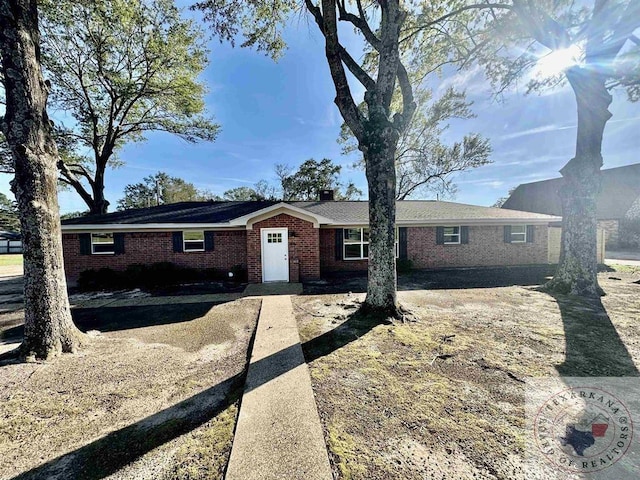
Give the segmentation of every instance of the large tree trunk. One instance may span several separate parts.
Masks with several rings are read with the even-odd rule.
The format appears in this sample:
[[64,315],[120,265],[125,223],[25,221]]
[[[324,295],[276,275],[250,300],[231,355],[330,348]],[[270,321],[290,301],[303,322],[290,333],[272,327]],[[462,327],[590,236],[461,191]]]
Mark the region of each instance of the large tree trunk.
[[0,0],[0,47],[6,92],[6,114],[1,125],[11,149],[15,167],[15,178],[12,183],[19,210],[22,232],[24,261],[25,332],[20,351],[22,356],[46,359],[62,352],[73,352],[79,344],[82,335],[75,327],[71,318],[63,265],[61,233],[57,197],[57,148],[52,136],[51,125],[46,113],[47,89],[41,72],[36,0]]
[[392,317],[400,317],[397,302],[397,283],[395,249],[395,222],[396,208],[395,199],[396,177],[394,161],[398,135],[385,116],[377,120],[371,119],[365,127],[367,139],[366,146],[362,148],[365,161],[369,198],[369,217],[370,233],[367,294],[363,308],[367,310],[386,314]]
[[601,152],[602,142],[605,126],[611,115],[608,109],[612,98],[605,86],[605,78],[591,69],[575,67],[567,71],[567,77],[573,89],[577,103],[578,125],[575,157],[561,170],[564,180],[560,195],[563,212],[563,222],[560,261],[555,277],[546,285],[546,289],[562,293],[568,293],[585,296],[598,296],[603,293],[598,284],[597,275],[597,223],[596,200],[600,187],[600,169],[603,163]]
[[93,188],[93,200],[89,206],[89,214],[105,214],[107,213],[110,202],[107,201],[104,195],[104,182],[102,178],[101,183],[96,182]]

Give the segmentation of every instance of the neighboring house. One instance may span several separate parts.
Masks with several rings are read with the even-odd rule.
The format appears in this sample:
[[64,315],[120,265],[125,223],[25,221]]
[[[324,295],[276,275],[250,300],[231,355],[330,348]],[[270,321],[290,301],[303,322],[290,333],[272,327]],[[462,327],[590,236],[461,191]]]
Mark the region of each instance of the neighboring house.
[[[600,193],[597,198],[597,212],[598,226],[605,231],[605,236],[607,248],[612,247],[624,246],[634,242],[632,229],[632,225],[640,220],[640,163],[626,166],[602,170],[601,175],[602,180]],[[562,188],[562,177],[548,180],[519,185],[503,205],[503,209],[521,210],[552,215],[563,215],[558,191]]]
[[[243,202],[187,202],[64,220],[62,227],[65,267],[70,282],[75,281],[83,270],[107,267],[123,271],[130,264],[169,262],[188,267],[228,270],[239,264],[248,271],[249,282],[288,281],[317,278],[326,272],[362,270],[367,268],[369,232],[368,225],[368,201],[275,202],[271,201],[247,201]],[[548,262],[548,228],[550,223],[559,221],[560,217],[437,201],[398,201],[397,206],[397,233],[396,256],[411,261],[414,268],[426,268],[542,264]]]
[[21,234],[17,232],[0,231],[0,254],[15,253],[22,253],[22,247]]

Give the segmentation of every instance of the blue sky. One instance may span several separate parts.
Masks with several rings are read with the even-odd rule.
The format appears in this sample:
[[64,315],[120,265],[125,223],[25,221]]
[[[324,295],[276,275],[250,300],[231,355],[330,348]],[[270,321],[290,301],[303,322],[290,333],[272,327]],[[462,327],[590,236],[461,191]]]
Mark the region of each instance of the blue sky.
[[[342,117],[333,103],[335,94],[324,55],[324,44],[314,25],[298,18],[287,30],[288,49],[278,63],[258,53],[210,41],[210,64],[202,78],[210,89],[206,99],[207,108],[222,128],[216,143],[190,144],[166,133],[148,133],[146,142],[129,144],[119,154],[125,166],[106,172],[106,196],[114,206],[124,187],[160,170],[182,178],[217,194],[238,186],[250,186],[262,179],[274,181],[273,166],[278,163],[285,163],[295,167],[308,158],[329,158],[343,166],[343,179],[353,181],[366,193],[365,173],[350,167],[358,157],[344,157],[337,141]],[[454,201],[490,206],[511,187],[519,184],[558,176],[558,171],[573,156],[576,131],[575,101],[568,87],[542,95],[524,95],[524,89],[509,91],[500,102],[496,102],[480,70],[471,70],[436,80],[433,87],[442,92],[449,85],[466,88],[477,118],[454,121],[446,134],[447,140],[460,139],[465,133],[478,132],[491,139],[494,163],[457,176],[458,191]],[[638,162],[640,149],[640,105],[627,103],[624,92],[616,92],[611,110],[614,115],[607,126],[603,151],[604,169]],[[75,192],[63,191],[60,195],[61,212],[85,210],[84,204]],[[0,191],[9,194],[9,176],[0,174]],[[362,88],[353,88],[361,98]],[[358,44],[352,37],[349,44]]]

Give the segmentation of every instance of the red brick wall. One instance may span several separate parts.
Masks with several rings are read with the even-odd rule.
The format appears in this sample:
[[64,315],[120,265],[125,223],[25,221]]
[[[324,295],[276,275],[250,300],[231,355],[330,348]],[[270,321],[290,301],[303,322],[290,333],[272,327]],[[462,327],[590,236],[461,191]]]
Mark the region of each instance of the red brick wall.
[[407,235],[408,258],[412,261],[415,268],[459,267],[467,266],[490,266],[536,264],[542,264],[547,263],[547,253],[548,239],[546,226],[535,226],[534,243],[504,243],[504,226],[469,226],[469,243],[458,245],[436,245],[436,227],[422,227],[408,228]]
[[260,283],[262,279],[261,248],[261,228],[288,228],[289,236],[289,259],[290,281],[296,283],[298,274],[300,279],[312,279],[319,278],[320,274],[319,239],[319,229],[313,227],[313,223],[285,214],[280,214],[254,224],[253,229],[247,231],[247,263],[249,282],[254,283]]
[[[407,227],[407,247],[408,259],[412,261],[414,268],[427,268],[540,264],[547,263],[547,226],[536,226],[534,235],[535,243],[504,244],[503,235],[503,226],[469,226],[469,243],[458,245],[436,245],[436,227]],[[335,229],[321,229],[320,237],[321,272],[367,270],[367,260],[335,260]]]
[[122,271],[132,264],[149,264],[159,262],[171,262],[181,266],[202,269],[208,268],[229,269],[237,264],[246,267],[246,231],[219,231],[215,233],[214,246],[214,251],[206,252],[173,252],[172,232],[124,233],[124,243],[125,253],[117,255],[80,255],[80,242],[78,234],[67,233],[63,234],[63,248],[66,274],[68,280],[75,282],[81,271],[106,267]]
[[335,255],[335,228],[328,228],[320,230],[320,257],[321,268],[322,272],[343,271],[355,271],[366,270],[368,266],[368,260],[336,260]]
[[[172,232],[125,233],[125,255],[79,255],[80,244],[78,234],[64,233],[63,238],[65,268],[68,280],[74,282],[83,270],[107,267],[123,271],[128,265],[139,263],[170,262],[186,267],[229,269],[235,265],[241,265],[247,268],[250,282],[258,283],[262,280],[260,233],[262,228],[288,227],[289,231],[290,280],[319,278],[321,272],[367,270],[367,260],[335,260],[335,241],[333,228],[317,229],[309,222],[285,214],[281,214],[255,224],[250,231],[216,231],[214,252],[173,253]],[[435,245],[435,227],[408,227],[408,257],[416,268],[537,264],[547,263],[547,226],[535,226],[535,244],[507,244],[503,242],[503,226],[470,226],[469,231],[469,245]]]

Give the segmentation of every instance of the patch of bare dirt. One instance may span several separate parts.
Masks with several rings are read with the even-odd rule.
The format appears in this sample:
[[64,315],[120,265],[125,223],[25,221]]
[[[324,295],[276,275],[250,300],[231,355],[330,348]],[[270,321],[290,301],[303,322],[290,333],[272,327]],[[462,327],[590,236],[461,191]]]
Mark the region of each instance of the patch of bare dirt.
[[297,297],[293,299],[306,358],[310,366],[313,386],[335,474],[339,479],[505,479],[556,478],[554,471],[544,464],[532,469],[524,463],[525,446],[524,390],[527,377],[574,376],[637,376],[640,363],[640,323],[638,271],[621,271],[600,273],[601,285],[608,294],[599,302],[587,302],[567,296],[553,297],[530,286],[403,291],[398,295],[403,305],[411,311],[416,321],[386,325],[354,313],[364,295],[340,294]]
[[[88,344],[77,354],[63,356],[49,363],[0,365],[0,478],[97,479],[168,479],[221,478],[230,450],[239,397],[243,382],[248,346],[257,321],[260,300],[244,299],[204,309],[201,305],[180,305],[170,320],[158,316],[158,306],[149,307],[145,316],[144,310],[136,310],[136,323],[128,322],[126,311],[102,308],[102,321],[111,327],[100,333],[91,331]],[[15,318],[1,319],[5,326],[15,324]],[[100,319],[96,318],[96,330],[100,330]]]

